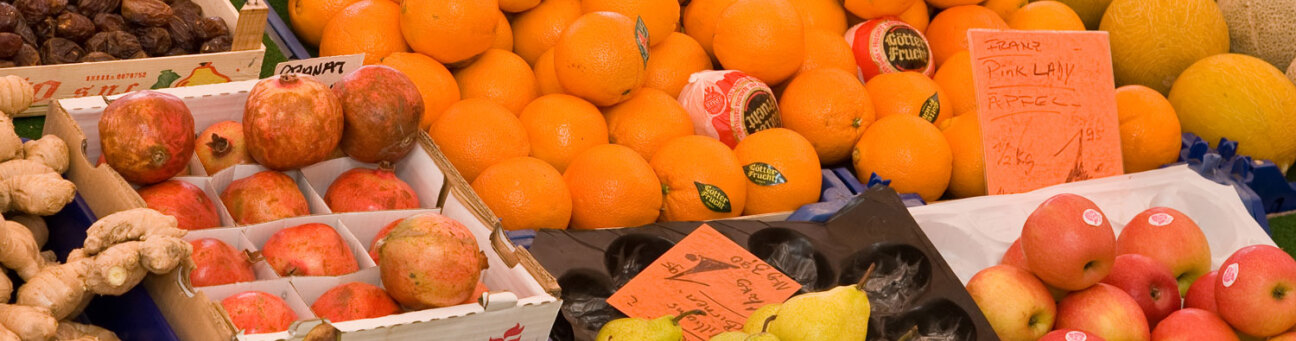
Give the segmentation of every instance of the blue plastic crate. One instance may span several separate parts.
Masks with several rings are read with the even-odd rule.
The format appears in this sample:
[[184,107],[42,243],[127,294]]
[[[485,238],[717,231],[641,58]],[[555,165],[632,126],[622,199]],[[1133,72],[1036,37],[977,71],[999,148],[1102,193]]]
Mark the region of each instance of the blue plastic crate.
[[1265,231],[1271,234],[1266,215],[1270,213],[1284,212],[1296,209],[1296,191],[1291,183],[1287,182],[1281,170],[1272,162],[1265,160],[1254,160],[1250,157],[1237,155],[1238,142],[1222,138],[1215,148],[1211,148],[1207,142],[1192,133],[1183,133],[1179,163],[1185,163],[1204,177],[1221,184],[1232,186],[1238,194],[1244,205]]

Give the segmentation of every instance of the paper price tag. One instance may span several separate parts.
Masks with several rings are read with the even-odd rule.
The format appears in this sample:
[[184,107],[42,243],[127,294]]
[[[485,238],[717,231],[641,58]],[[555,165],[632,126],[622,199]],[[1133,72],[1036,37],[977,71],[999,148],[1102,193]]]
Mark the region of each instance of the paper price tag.
[[363,65],[364,54],[347,55],[324,57],[301,60],[293,60],[282,62],[276,65],[275,70],[275,74],[280,75],[287,73],[307,74],[312,76],[326,85],[331,85],[340,80],[346,74],[362,66]]
[[762,306],[782,302],[799,290],[800,284],[738,245],[709,226],[704,224],[674,246],[609,298],[607,302],[630,317],[654,319],[664,315],[675,315],[692,310],[702,310],[707,315],[690,315],[680,322],[686,340],[701,341],[721,332],[740,330],[750,314]]
[[1015,31],[970,30],[969,45],[985,154],[987,190],[991,194],[1020,193],[1052,185],[1122,174],[1123,168],[1108,35],[1104,32]]

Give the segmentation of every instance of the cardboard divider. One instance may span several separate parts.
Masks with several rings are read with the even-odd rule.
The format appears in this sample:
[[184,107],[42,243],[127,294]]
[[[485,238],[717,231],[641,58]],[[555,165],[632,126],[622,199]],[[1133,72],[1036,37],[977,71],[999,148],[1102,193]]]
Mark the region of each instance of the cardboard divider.
[[262,249],[271,236],[284,229],[312,223],[318,223],[330,226],[334,229],[347,245],[355,258],[360,270],[377,266],[368,255],[366,249],[336,216],[326,215],[310,216],[288,218],[266,223],[251,225],[241,228],[245,236],[255,245]]
[[[419,198],[421,208],[430,209],[440,207],[439,199],[441,190],[444,185],[444,176],[426,154],[418,153],[411,153],[403,159],[393,165],[396,176],[413,188],[426,189],[415,191]],[[379,165],[368,163],[363,163],[348,157],[344,157],[317,163],[300,169],[306,184],[322,197],[326,194],[335,179],[347,171],[358,168],[377,169]]]
[[[216,286],[198,288],[217,304],[226,298],[249,291],[260,291],[280,297],[297,315],[297,321],[311,320],[317,318],[306,303],[292,285],[288,278],[269,280],[244,283],[238,283]],[[282,340],[291,338],[290,331],[281,331],[283,332],[243,335],[239,338],[243,340],[257,341],[262,340]]]
[[[260,172],[271,170],[260,165],[252,164],[240,164],[221,171],[211,178],[211,183],[217,193],[223,193],[233,182],[253,175]],[[306,182],[300,171],[294,170],[280,172],[292,179],[305,199],[309,208],[310,214],[325,214],[329,213],[327,206],[324,202],[322,196],[315,192]]]

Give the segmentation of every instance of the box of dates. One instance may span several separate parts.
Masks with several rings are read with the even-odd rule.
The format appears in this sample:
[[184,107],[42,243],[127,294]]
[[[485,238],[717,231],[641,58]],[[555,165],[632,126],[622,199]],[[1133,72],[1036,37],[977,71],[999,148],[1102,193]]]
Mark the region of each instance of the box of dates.
[[0,21],[14,21],[13,33],[0,33],[1,50],[14,48],[12,56],[0,56],[1,73],[22,76],[34,86],[34,105],[19,116],[43,115],[52,100],[71,97],[106,96],[141,90],[189,86],[255,79],[259,77],[265,48],[262,44],[262,35],[266,24],[267,8],[264,0],[250,0],[238,11],[228,0],[86,0],[69,2],[65,0],[25,0],[0,3]]
[[[157,90],[177,97],[192,114],[198,150],[177,177],[145,186],[129,182],[127,174],[93,162],[104,154],[99,124],[109,103],[131,100],[118,95],[61,99],[51,105],[44,131],[69,141],[71,163],[66,176],[77,184],[88,206],[99,216],[145,206],[165,212],[179,201],[202,203],[208,213],[177,215],[179,226],[190,230],[184,238],[194,246],[193,267],[147,278],[143,283],[180,340],[297,340],[329,335],[361,340],[392,339],[479,340],[541,340],[548,336],[561,304],[557,282],[526,250],[510,244],[496,221],[424,131],[414,136],[412,150],[395,162],[365,163],[338,151],[313,164],[280,171],[249,161],[221,166],[204,154],[241,143],[227,129],[242,126],[250,91],[258,80],[247,81]],[[455,237],[435,242],[423,238],[419,231],[435,231]],[[367,193],[399,193],[395,201],[366,200]]]

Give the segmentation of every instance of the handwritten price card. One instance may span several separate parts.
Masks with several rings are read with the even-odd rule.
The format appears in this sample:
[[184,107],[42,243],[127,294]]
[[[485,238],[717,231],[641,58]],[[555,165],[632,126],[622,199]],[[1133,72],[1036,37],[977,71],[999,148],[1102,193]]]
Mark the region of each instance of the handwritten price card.
[[1020,193],[1052,185],[1121,174],[1123,170],[1109,43],[1106,32],[1008,31],[970,30],[969,45],[985,154],[987,189],[990,194]]
[[744,249],[709,226],[704,224],[665,253],[608,299],[609,303],[630,317],[654,319],[664,315],[675,315],[692,310],[702,310],[706,315],[690,315],[680,322],[687,341],[703,341],[720,332],[740,330],[751,313],[765,304],[781,303],[795,293],[800,287],[798,283]]

